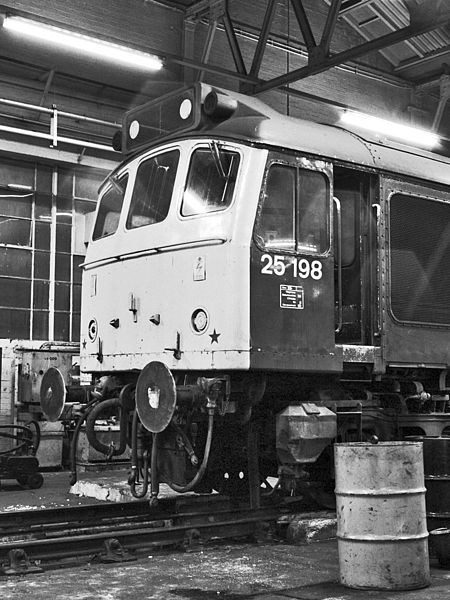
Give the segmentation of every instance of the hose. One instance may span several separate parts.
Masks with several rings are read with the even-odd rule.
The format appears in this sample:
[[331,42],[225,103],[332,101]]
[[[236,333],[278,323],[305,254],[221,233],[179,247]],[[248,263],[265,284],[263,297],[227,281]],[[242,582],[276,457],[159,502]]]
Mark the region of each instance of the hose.
[[[29,424],[24,425],[10,424],[0,426],[0,437],[15,441],[17,445],[4,451],[0,451],[0,456],[11,454],[16,454],[20,451],[26,449],[27,454],[30,448],[33,448],[33,455],[35,454],[40,440],[40,431],[38,423],[33,420],[36,430],[36,434],[37,444],[35,450],[33,443],[33,435],[28,425]],[[1,430],[7,429],[16,430],[16,433],[9,433],[1,431]],[[32,437],[19,437],[19,431],[23,434],[31,436]]]
[[157,468],[157,449],[158,433],[154,433],[152,442],[151,463],[151,493],[150,506],[155,507],[158,501],[159,487],[159,478]]
[[70,485],[73,486],[77,481],[76,453],[78,444],[78,439],[82,424],[89,414],[94,405],[99,402],[98,398],[94,398],[87,403],[84,407],[83,413],[80,416],[76,424],[73,435],[70,448],[70,458],[71,472]]
[[148,453],[144,451],[144,466],[143,464],[144,471],[142,487],[141,491],[137,492],[136,487],[138,472],[137,440],[137,429],[138,419],[137,410],[135,410],[133,416],[131,438],[131,447],[132,457],[131,473],[128,481],[132,495],[136,498],[142,498],[147,494],[148,488]]
[[[86,434],[89,442],[92,447],[109,458],[113,456],[118,456],[124,453],[127,445],[127,430],[128,413],[123,407],[120,398],[113,398],[101,401],[100,401],[89,414],[86,420]],[[112,409],[115,408],[120,408],[120,431],[119,448],[113,448],[98,440],[95,430],[95,423],[101,413],[108,409]]]
[[[167,482],[170,488],[179,493],[191,492],[199,482],[200,482],[204,475],[207,467],[211,447],[214,418],[214,410],[208,409],[208,427],[204,453],[202,462],[195,476],[188,484],[181,486],[172,482]],[[152,466],[153,468],[154,456],[156,453],[156,444],[154,440],[152,451]],[[156,464],[156,456],[155,458],[155,466]]]

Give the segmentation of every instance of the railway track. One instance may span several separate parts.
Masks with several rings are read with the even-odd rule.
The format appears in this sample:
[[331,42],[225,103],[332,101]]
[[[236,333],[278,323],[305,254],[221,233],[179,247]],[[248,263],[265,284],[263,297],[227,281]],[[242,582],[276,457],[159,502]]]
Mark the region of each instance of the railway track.
[[267,500],[259,509],[251,509],[248,504],[232,502],[229,498],[218,496],[191,496],[160,500],[158,507],[150,508],[147,501],[138,501],[100,505],[0,513],[0,575],[13,575],[34,572],[67,564],[96,560],[100,562],[119,562],[133,560],[141,553],[156,547],[178,546],[186,550],[192,550],[209,541],[260,535],[269,524],[274,522],[282,515],[292,512],[295,504],[288,501],[276,504]]

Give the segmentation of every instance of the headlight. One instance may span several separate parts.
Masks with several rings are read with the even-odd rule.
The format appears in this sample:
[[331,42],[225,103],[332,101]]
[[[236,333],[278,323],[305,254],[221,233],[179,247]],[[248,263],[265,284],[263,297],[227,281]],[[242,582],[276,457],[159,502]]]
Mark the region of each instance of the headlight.
[[209,320],[207,312],[203,309],[200,308],[195,310],[192,314],[191,319],[191,323],[193,328],[196,333],[203,333],[207,329],[209,324]]

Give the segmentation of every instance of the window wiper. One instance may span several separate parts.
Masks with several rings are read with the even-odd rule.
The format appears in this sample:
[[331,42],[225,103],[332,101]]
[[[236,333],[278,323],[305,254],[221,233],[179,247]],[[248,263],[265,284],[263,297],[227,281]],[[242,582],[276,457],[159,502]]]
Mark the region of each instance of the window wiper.
[[124,183],[115,176],[111,175],[107,175],[107,181],[110,183],[117,193],[122,194],[126,193],[125,192],[126,187],[126,183]]
[[216,141],[210,141],[209,144],[210,150],[217,170],[219,174],[224,180],[228,181],[230,175],[226,173],[222,161],[218,144]]

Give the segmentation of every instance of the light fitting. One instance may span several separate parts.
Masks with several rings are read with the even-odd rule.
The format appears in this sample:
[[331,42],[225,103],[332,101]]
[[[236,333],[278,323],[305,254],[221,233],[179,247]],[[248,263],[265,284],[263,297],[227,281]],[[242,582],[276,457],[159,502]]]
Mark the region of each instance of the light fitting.
[[427,130],[406,125],[396,122],[383,119],[354,111],[348,110],[341,114],[341,123],[347,125],[372,131],[375,134],[393,140],[397,140],[417,146],[431,148],[439,144],[440,138],[436,133]]
[[43,42],[66,47],[77,51],[77,53],[100,57],[111,62],[117,61],[121,64],[153,70],[160,70],[163,65],[162,61],[156,56],[130,48],[57,27],[41,22],[31,20],[16,16],[6,16],[3,21],[3,29],[40,40]]

